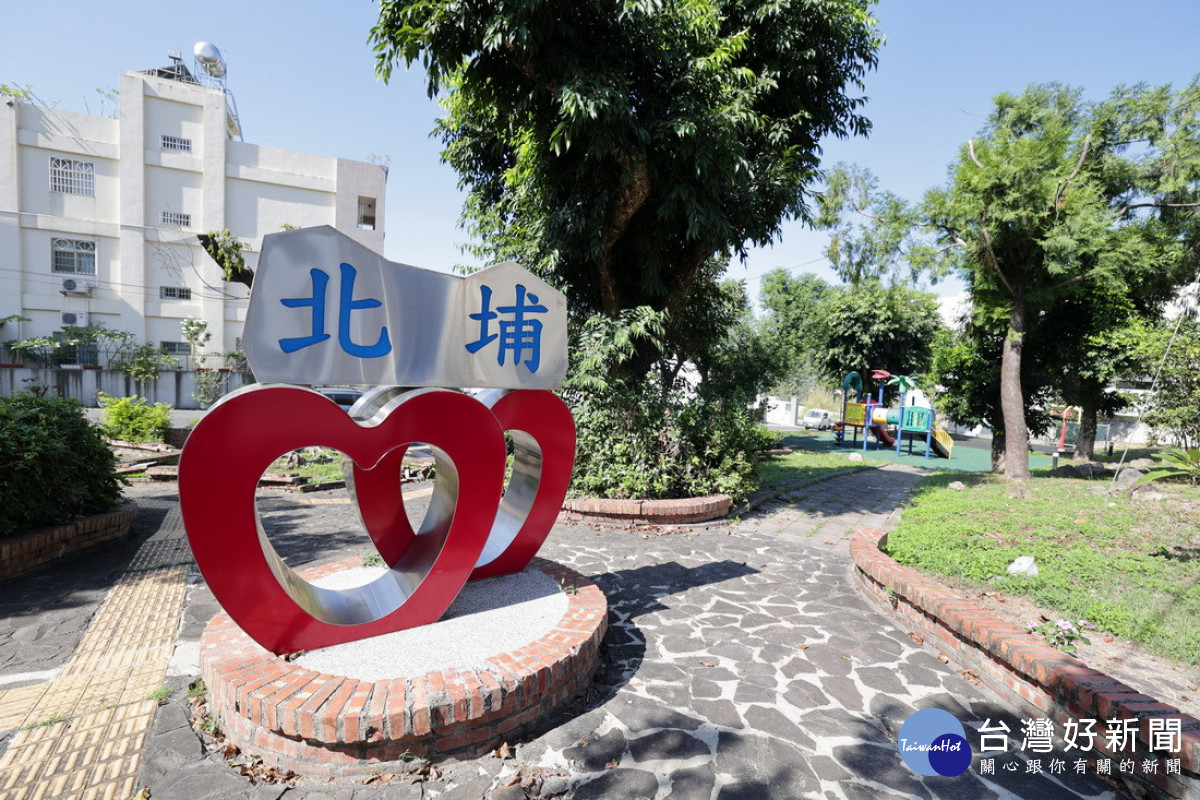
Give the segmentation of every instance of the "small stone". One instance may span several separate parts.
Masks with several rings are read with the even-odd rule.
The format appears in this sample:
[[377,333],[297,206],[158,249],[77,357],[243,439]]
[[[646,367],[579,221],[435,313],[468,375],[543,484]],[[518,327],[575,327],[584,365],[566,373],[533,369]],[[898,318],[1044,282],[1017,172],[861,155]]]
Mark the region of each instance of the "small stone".
[[963,491],[965,488],[965,484],[960,481],[954,481],[947,484],[948,488],[957,491]]
[[862,455],[859,453],[851,453],[848,457],[849,460],[855,462],[861,462],[864,460]]

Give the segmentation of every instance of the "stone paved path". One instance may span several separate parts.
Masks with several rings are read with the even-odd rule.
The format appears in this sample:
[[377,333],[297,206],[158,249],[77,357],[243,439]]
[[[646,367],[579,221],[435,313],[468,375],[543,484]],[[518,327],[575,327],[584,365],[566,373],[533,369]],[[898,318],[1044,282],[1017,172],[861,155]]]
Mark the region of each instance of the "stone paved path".
[[[608,595],[611,610],[605,670],[586,698],[504,759],[493,757],[447,765],[436,779],[352,787],[250,786],[228,767],[203,753],[185,718],[182,693],[158,708],[151,725],[146,698],[124,693],[109,708],[65,710],[71,719],[25,731],[3,710],[25,695],[50,696],[72,679],[74,664],[95,656],[90,641],[116,641],[106,621],[118,607],[131,612],[127,623],[146,634],[136,647],[112,648],[113,663],[88,661],[91,676],[130,660],[142,687],[165,679],[178,689],[187,684],[200,631],[217,606],[194,573],[183,612],[174,600],[184,583],[179,557],[174,497],[160,486],[144,490],[142,527],[128,551],[170,554],[139,560],[145,571],[113,574],[113,557],[51,570],[11,586],[0,599],[0,667],[1,797],[129,797],[104,788],[127,788],[131,766],[155,800],[218,798],[420,798],[516,800],[527,795],[514,780],[527,777],[541,794],[567,797],[730,800],[742,798],[1112,798],[1118,794],[1084,775],[1036,773],[1016,753],[996,758],[996,775],[982,775],[979,760],[960,778],[921,778],[903,766],[894,743],[899,726],[916,709],[936,706],[953,712],[970,729],[1000,719],[1017,732],[1021,721],[909,639],[855,593],[846,536],[862,524],[886,529],[920,475],[910,468],[891,466],[812,484],[775,499],[734,524],[660,531],[557,526],[542,553],[596,579]],[[352,533],[353,511],[336,491],[320,499],[276,495],[260,501],[272,540],[295,567],[362,551],[364,538]],[[169,668],[157,648],[163,625],[177,632],[178,646]],[[97,758],[110,741],[134,741],[117,756]],[[45,757],[53,747],[70,751],[52,768]],[[37,721],[42,706],[30,705],[22,719]],[[11,780],[17,774],[34,776],[32,785]]]

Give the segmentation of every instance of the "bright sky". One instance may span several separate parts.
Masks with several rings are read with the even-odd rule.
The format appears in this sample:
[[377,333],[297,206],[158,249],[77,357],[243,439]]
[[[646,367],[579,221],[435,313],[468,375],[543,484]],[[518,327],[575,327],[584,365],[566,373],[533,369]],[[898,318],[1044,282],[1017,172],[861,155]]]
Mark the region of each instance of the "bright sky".
[[[204,0],[198,3],[156,5],[142,0],[109,0],[105,3],[37,0],[6,16],[0,35],[0,83],[27,85],[43,100],[69,110],[99,112],[101,98],[97,91],[116,88],[120,72],[168,65],[167,51],[180,51],[190,66],[193,43],[204,39],[219,46],[229,65],[227,85],[237,101],[246,141],[298,151],[363,160],[374,155],[391,157],[385,213],[386,257],[441,271],[470,260],[456,249],[466,236],[456,227],[462,199],[454,172],[439,162],[439,143],[428,137],[439,108],[426,97],[421,72],[395,72],[388,86],[377,81],[367,38],[378,9],[374,2]],[[875,171],[883,186],[913,201],[942,181],[960,145],[981,127],[996,93],[1018,92],[1030,83],[1056,81],[1081,87],[1089,98],[1100,99],[1116,85],[1143,82],[1183,86],[1200,71],[1196,42],[1200,24],[1200,4],[1194,0],[1147,0],[1139,5],[1111,0],[882,0],[875,10],[888,43],[880,53],[878,70],[867,77],[867,115],[874,125],[870,138],[829,142],[824,162],[855,161]],[[746,264],[733,263],[729,275],[746,279],[756,297],[760,275],[777,266],[832,278],[822,254],[826,237],[791,221],[773,247],[753,250]],[[961,289],[953,280],[933,288],[941,295]]]

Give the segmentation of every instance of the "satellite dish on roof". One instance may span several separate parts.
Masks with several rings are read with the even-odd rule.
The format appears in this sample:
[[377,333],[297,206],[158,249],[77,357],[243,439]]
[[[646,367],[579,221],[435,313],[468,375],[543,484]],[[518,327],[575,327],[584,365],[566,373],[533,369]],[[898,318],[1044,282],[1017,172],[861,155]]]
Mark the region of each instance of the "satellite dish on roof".
[[194,58],[204,72],[214,78],[223,78],[226,74],[226,64],[218,48],[211,43],[202,41],[196,43],[193,50]]

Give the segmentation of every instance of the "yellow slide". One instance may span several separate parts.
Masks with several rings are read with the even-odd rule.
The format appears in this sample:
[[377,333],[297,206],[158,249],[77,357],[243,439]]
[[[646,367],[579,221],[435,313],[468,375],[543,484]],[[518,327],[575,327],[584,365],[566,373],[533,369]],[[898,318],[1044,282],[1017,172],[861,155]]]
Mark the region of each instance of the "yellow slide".
[[951,455],[954,444],[953,440],[949,433],[940,426],[935,426],[932,435],[931,443],[933,449],[939,456],[949,459]]

